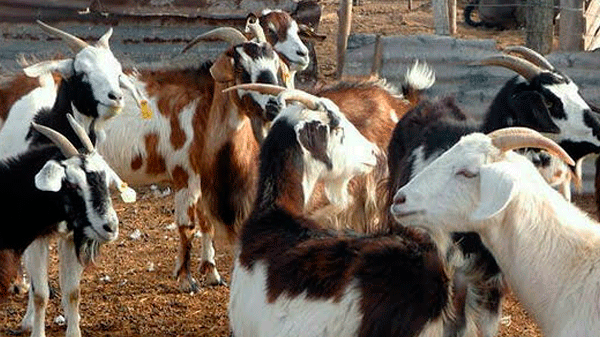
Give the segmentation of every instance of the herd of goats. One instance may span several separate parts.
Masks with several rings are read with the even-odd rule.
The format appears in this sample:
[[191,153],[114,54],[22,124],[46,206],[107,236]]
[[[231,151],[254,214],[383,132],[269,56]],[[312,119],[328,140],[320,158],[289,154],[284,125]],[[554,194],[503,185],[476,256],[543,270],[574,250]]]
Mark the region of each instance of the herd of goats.
[[111,29],[93,44],[38,21],[43,31],[60,38],[75,52],[73,58],[49,60],[27,66],[0,87],[0,180],[0,188],[7,197],[0,206],[5,221],[0,238],[0,298],[8,296],[26,269],[31,286],[21,329],[36,337],[45,336],[45,312],[49,296],[48,261],[50,237],[58,237],[59,275],[67,337],[81,336],[78,313],[80,280],[86,264],[93,263],[102,245],[117,238],[119,221],[109,194],[114,186],[126,203],[135,201],[135,192],[127,186],[167,182],[173,186],[180,245],[174,274],[185,292],[199,288],[189,266],[194,232],[200,228],[202,245],[200,272],[207,285],[226,284],[215,267],[214,230],[223,228],[234,245],[234,264],[230,284],[229,320],[232,336],[493,336],[498,334],[502,303],[509,286],[547,336],[595,336],[600,330],[600,225],[570,202],[570,185],[580,182],[582,158],[600,151],[600,114],[579,95],[577,85],[536,52],[518,45],[479,62],[481,66],[501,66],[518,74],[502,87],[479,124],[464,113],[451,98],[427,98],[423,92],[435,83],[435,73],[425,64],[417,62],[407,71],[402,89],[395,89],[376,76],[349,79],[306,90],[294,89],[295,73],[309,66],[308,50],[302,40],[315,34],[280,10],[266,10],[258,15],[249,15],[245,32],[223,26],[194,38],[184,51],[202,41],[225,40],[231,45],[213,61],[203,60],[192,66],[124,70],[109,48]]

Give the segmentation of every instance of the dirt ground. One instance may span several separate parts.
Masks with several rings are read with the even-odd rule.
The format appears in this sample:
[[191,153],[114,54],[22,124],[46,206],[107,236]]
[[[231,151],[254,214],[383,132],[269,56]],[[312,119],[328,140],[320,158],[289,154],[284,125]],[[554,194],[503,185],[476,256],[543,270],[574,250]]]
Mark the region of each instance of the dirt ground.
[[[136,204],[124,204],[115,199],[116,206],[121,222],[119,239],[103,248],[103,253],[96,265],[85,270],[81,298],[81,327],[84,336],[228,336],[227,308],[229,292],[228,287],[204,287],[196,294],[181,293],[172,275],[178,243],[178,233],[173,223],[173,195],[160,196],[146,188],[140,190]],[[353,32],[392,34],[434,34],[431,2],[414,0],[415,9],[409,13],[406,1],[362,0],[362,4],[354,8]],[[319,32],[327,35],[328,39],[317,47],[320,76],[329,81],[335,70],[335,37],[337,33],[337,1],[321,1],[324,9]],[[540,336],[539,330],[511,295],[504,305],[504,317],[501,328],[501,336]],[[458,27],[458,38],[496,38],[500,46],[524,43],[522,31],[475,30],[462,24],[462,4],[459,0]],[[0,336],[12,335],[17,328],[26,308],[26,295],[15,295],[0,305]],[[54,322],[61,310],[59,296],[50,299],[46,322],[48,336],[64,336],[64,326]],[[230,246],[221,240],[216,242],[218,268],[224,278],[229,281],[232,258]],[[576,196],[576,203],[589,212],[593,207],[592,196]],[[56,254],[52,254],[51,285],[58,287]],[[198,267],[199,251],[199,240],[195,240],[194,269]],[[135,240],[131,236],[138,230],[142,235]]]

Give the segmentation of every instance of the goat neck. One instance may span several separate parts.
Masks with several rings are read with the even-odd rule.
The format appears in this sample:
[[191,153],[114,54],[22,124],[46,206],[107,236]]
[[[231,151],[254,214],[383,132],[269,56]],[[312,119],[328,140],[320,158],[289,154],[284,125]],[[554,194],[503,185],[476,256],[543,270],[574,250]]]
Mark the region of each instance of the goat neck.
[[303,162],[300,160],[291,160],[291,158],[302,158],[302,152],[299,145],[296,140],[296,135],[292,127],[287,128],[274,128],[263,144],[260,156],[260,170],[261,174],[259,179],[257,199],[255,206],[255,210],[262,211],[277,208],[282,208],[294,214],[302,214],[305,201],[305,192],[302,187],[305,183]]

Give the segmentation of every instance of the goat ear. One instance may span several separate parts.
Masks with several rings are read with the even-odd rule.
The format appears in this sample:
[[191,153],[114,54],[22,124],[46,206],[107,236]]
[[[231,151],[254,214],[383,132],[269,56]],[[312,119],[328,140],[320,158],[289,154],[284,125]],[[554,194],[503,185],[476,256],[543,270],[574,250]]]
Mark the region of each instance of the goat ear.
[[64,168],[57,162],[53,160],[49,160],[43,167],[35,176],[35,185],[39,190],[44,191],[58,192],[62,186],[62,180],[66,176]]
[[73,59],[66,59],[64,60],[43,61],[25,68],[23,70],[27,76],[32,77],[37,77],[53,72],[59,72],[64,77],[69,77],[73,75]]
[[232,54],[232,49],[220,55],[213,64],[210,69],[211,76],[213,77],[216,82],[229,82],[234,81],[234,69],[233,64],[234,62]]
[[319,34],[314,31],[314,29],[304,24],[298,23],[299,32],[299,36],[306,39],[311,39],[320,42],[326,39],[326,35]]
[[526,126],[540,132],[551,133],[559,133],[560,129],[551,118],[550,114],[542,96],[540,93],[531,91],[526,91],[514,96],[510,103],[514,111],[517,111],[516,120],[516,126]]
[[111,26],[106,33],[102,36],[100,38],[97,42],[96,45],[98,47],[109,49],[110,49],[109,42],[110,37],[111,37],[113,32],[113,28]]
[[503,210],[508,204],[514,195],[515,187],[515,180],[511,177],[510,168],[502,163],[495,163],[481,167],[480,172],[480,202],[478,207],[471,216],[472,220],[476,221],[488,219],[494,216]]
[[282,81],[281,85],[292,89],[295,87],[294,80],[287,65],[280,59],[279,63],[280,65],[278,72],[278,76],[281,80]]
[[332,163],[327,153],[327,144],[329,137],[329,128],[326,126],[316,121],[304,123],[298,123],[296,132],[299,143],[317,160],[321,161],[326,165],[328,169],[332,169]]

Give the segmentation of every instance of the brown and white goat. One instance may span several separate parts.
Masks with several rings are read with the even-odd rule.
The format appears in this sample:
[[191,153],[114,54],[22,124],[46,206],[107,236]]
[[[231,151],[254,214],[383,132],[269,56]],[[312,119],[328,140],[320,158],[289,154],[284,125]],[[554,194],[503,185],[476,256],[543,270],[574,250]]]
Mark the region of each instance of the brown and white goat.
[[302,104],[288,106],[277,116],[261,149],[258,192],[253,211],[241,232],[239,253],[235,258],[230,297],[229,313],[232,335],[237,337],[252,336],[440,336],[451,304],[449,280],[435,245],[426,237],[411,231],[392,234],[360,234],[327,230],[305,216],[303,209],[316,181],[321,180],[338,190],[339,181],[348,181],[351,176],[368,172],[376,163],[377,146],[367,141],[330,100],[290,91],[286,99],[299,100]]
[[[238,90],[222,94],[223,90],[235,84],[255,82],[277,84],[278,73],[287,69],[269,44],[249,41],[234,45],[218,57],[215,62],[208,62],[194,68],[147,70],[141,70],[134,82],[147,98],[151,109],[157,112],[151,119],[140,119],[140,111],[129,105],[127,110],[105,124],[106,138],[98,146],[100,152],[119,174],[133,184],[147,184],[169,181],[175,191],[175,214],[180,236],[179,255],[175,272],[185,290],[197,290],[197,283],[190,273],[190,258],[193,236],[198,222],[202,233],[201,273],[207,275],[206,284],[223,284],[214,260],[213,235],[217,224],[224,225],[233,240],[234,229],[249,213],[254,194],[257,164],[258,144],[253,135],[253,126],[262,127],[268,120],[264,111],[269,98],[264,95]],[[220,36],[223,30],[204,35],[208,39]]]
[[[382,79],[375,78],[363,80],[344,80],[316,89],[312,93],[317,96],[330,99],[336,104],[349,120],[369,141],[373,142],[385,153],[397,121],[421,100],[424,91],[433,85],[435,78],[434,72],[424,63],[416,62],[407,70],[402,88],[403,92],[399,94]],[[388,177],[387,163],[385,157],[381,156],[375,169],[369,174],[353,178],[349,186],[350,191],[346,200],[335,200],[327,195],[319,183],[308,206],[308,212],[312,218],[332,228],[340,228],[349,224],[362,226],[354,229],[363,232],[368,232],[383,226],[383,215],[386,209],[385,198],[381,198],[380,193],[385,191],[385,187]]]

